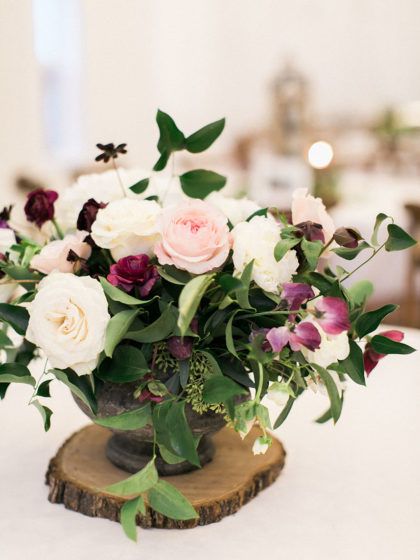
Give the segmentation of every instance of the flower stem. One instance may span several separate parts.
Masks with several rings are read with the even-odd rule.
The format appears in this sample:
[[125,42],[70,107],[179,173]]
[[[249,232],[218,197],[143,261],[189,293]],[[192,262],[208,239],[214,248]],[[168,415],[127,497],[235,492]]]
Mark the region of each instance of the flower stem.
[[57,234],[60,239],[62,239],[64,238],[64,234],[56,219],[54,218],[53,217],[52,222],[53,224]]
[[114,158],[112,158],[112,163],[115,171],[117,175],[118,181],[122,191],[124,197],[126,197],[126,192],[117,166]]
[[258,362],[259,377],[258,382],[258,386],[257,391],[255,397],[255,401],[259,403],[260,401],[263,384],[264,377],[263,372],[263,368],[262,364]]
[[370,256],[353,270],[346,275],[341,279],[341,282],[343,282],[349,278],[352,275],[366,264],[372,259],[373,259],[376,254],[385,246],[385,241],[384,243],[374,250]]

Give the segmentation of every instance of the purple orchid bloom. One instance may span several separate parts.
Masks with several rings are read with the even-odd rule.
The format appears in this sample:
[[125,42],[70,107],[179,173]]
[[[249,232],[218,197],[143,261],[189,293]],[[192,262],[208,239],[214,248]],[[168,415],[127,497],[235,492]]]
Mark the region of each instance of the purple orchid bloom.
[[320,347],[321,337],[317,328],[312,323],[305,321],[301,321],[292,331],[286,326],[273,328],[268,332],[266,337],[270,344],[274,352],[280,352],[288,344],[293,351],[299,351],[303,347],[313,351]]
[[337,297],[326,296],[316,301],[314,312],[315,318],[325,332],[332,335],[337,335],[344,331],[348,331],[350,327],[349,313],[347,303],[343,300]]
[[288,304],[291,311],[298,311],[301,305],[309,299],[315,296],[315,295],[311,286],[307,284],[303,283],[284,283],[282,292],[281,297],[286,300]]

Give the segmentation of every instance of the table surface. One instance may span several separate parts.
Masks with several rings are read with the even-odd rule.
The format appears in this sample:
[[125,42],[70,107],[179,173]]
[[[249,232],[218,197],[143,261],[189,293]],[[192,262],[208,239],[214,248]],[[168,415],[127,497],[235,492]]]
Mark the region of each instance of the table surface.
[[[337,425],[318,425],[312,421],[328,407],[327,397],[310,392],[297,402],[286,424],[277,431],[288,452],[285,469],[277,481],[234,515],[215,524],[190,530],[140,530],[137,545],[126,539],[119,524],[106,520],[88,518],[48,502],[44,477],[48,462],[65,438],[88,422],[59,383],[53,387],[53,421],[51,431],[44,435],[39,412],[26,405],[30,396],[30,388],[23,386],[12,387],[4,402],[0,403],[0,423],[2,430],[0,441],[0,559],[5,560],[99,559],[112,560],[183,558],[244,560],[259,557],[298,560],[412,560],[420,558],[420,484],[419,413],[420,379],[419,357],[416,353],[405,357],[389,356],[372,373],[366,388],[349,384],[342,417]],[[406,342],[420,349],[420,331],[406,329]]]

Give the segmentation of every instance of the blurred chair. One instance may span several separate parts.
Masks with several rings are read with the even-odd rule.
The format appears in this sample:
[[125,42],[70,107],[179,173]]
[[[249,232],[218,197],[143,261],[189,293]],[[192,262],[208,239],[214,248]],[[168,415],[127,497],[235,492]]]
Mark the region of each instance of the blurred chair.
[[[420,290],[418,287],[418,278],[420,275],[420,244],[418,244],[411,249],[410,261],[408,270],[407,287],[407,325],[414,327],[419,326],[420,319],[419,315],[420,305]],[[406,204],[405,208],[409,215],[410,221],[410,233],[415,239],[420,240],[420,205],[414,204]]]

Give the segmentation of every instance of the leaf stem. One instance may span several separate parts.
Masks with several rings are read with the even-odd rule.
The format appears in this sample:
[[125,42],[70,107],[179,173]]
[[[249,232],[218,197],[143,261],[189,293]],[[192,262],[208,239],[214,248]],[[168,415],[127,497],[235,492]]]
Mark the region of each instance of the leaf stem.
[[119,172],[118,166],[117,166],[114,158],[112,158],[112,163],[118,179],[119,184],[123,194],[123,197],[127,197],[125,189],[121,176]]
[[352,275],[366,264],[372,259],[373,259],[378,252],[385,246],[386,242],[383,243],[383,244],[378,247],[378,248],[373,250],[372,254],[364,261],[353,270],[346,275],[341,279],[341,282],[343,282],[349,278]]

